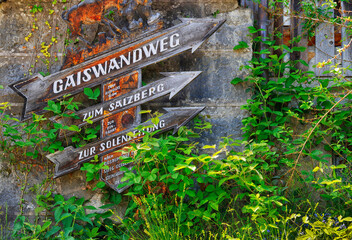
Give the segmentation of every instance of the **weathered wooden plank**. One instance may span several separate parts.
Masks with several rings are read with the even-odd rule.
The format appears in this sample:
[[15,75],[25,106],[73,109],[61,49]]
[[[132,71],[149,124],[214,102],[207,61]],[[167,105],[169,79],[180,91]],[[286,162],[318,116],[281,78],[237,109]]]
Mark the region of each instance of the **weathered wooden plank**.
[[168,58],[190,49],[194,51],[223,24],[226,20],[205,18],[207,19],[182,19],[182,23],[158,33],[152,35],[144,39],[128,44],[123,47],[116,49],[87,61],[44,78],[39,74],[30,79],[21,81],[12,85],[12,88],[20,95],[25,98],[25,104],[22,119],[30,118],[32,113],[43,113],[48,100],[54,100],[68,94],[75,94],[81,92],[83,88],[92,87],[96,86],[110,80],[115,77],[123,75],[127,72],[133,71]]
[[[308,47],[308,39],[307,34],[303,29],[302,22],[305,21],[294,16],[298,16],[302,15],[301,12],[301,1],[299,0],[291,0],[291,11],[292,17],[290,21],[291,25],[290,26],[290,31],[291,37],[290,35],[291,43],[291,48],[296,47]],[[294,52],[290,54],[290,58],[292,61],[301,60],[306,61],[304,62],[308,63],[308,48],[305,52],[295,51]],[[308,67],[301,63],[298,63],[296,66],[300,69],[304,71],[308,71]]]
[[246,6],[251,9],[252,9],[252,10],[254,14],[254,5],[253,1],[249,0],[246,0]]
[[[290,28],[290,34],[291,48],[299,46],[298,45],[296,41],[293,41],[297,38],[298,34],[298,25],[299,23],[298,18],[295,17],[296,14],[299,14],[300,10],[300,0],[291,0],[290,7],[291,11]],[[300,57],[300,53],[297,51],[290,53],[290,60],[294,61],[299,59]]]
[[[268,41],[269,39],[268,35],[269,37],[268,29],[269,31],[269,26],[268,11],[267,13],[268,7],[268,0],[262,0],[260,4],[261,5],[257,4],[258,8],[258,14],[256,14],[258,19],[259,28],[261,29],[260,31],[260,35],[264,41]],[[263,42],[260,42],[260,50],[268,49],[268,45]],[[266,77],[270,76],[269,75],[269,71],[266,68],[263,72],[263,76]],[[267,54],[260,54],[260,56],[258,56],[262,59],[266,59],[267,58]]]
[[[291,43],[291,47],[303,47],[308,48],[308,40],[308,36],[306,31],[304,31],[302,23],[306,20],[298,18],[300,16],[302,16],[301,7],[301,1],[297,0],[291,0],[291,7],[292,7],[291,11],[293,16],[297,16],[297,17],[293,17],[291,21],[291,31],[294,30],[291,34],[291,42],[293,38],[298,40]],[[291,55],[291,60],[302,60],[306,62],[308,65],[308,49],[307,50],[303,52],[299,51],[294,51]],[[308,66],[305,65],[301,63],[297,63],[297,67],[303,71],[308,71]]]
[[[298,22],[298,34],[301,38],[301,39],[297,44],[298,47],[303,47],[307,49],[303,52],[299,52],[299,60],[301,60],[308,64],[309,64],[308,53],[308,35],[307,31],[303,30],[303,27],[302,22],[305,20],[300,19]],[[306,65],[301,63],[298,63],[297,67],[303,71],[307,71],[309,70],[309,66]]]
[[[331,60],[331,64],[325,66],[321,68],[315,68],[315,72],[316,76],[332,76],[332,74],[323,74],[324,71],[330,70],[330,67],[335,64],[335,59],[331,59],[334,57],[335,53],[335,49],[334,42],[335,44],[334,35],[334,26],[331,24],[323,22],[321,22],[316,29],[316,34],[315,32],[316,40],[316,45],[315,56],[316,64],[324,62],[324,61],[327,62]],[[331,10],[331,16],[333,16],[333,12]]]
[[[275,5],[275,11],[277,14],[278,15],[274,15],[273,27],[275,36],[274,34],[275,45],[278,46],[283,44],[283,23],[284,25],[283,18],[283,14],[284,14],[283,10],[284,10],[282,2],[276,2]],[[281,56],[282,54],[282,50],[280,49],[278,49],[273,52],[278,56]],[[282,33],[282,36],[278,36],[279,33]]]
[[[269,40],[268,37],[268,30],[269,22],[267,9],[268,7],[268,0],[262,0],[261,3],[261,5],[258,10],[259,20],[259,28],[264,30],[262,30],[261,29],[260,34],[262,38],[262,39]],[[261,50],[267,48],[267,45],[262,42],[261,43]],[[260,57],[264,59],[267,58],[267,55],[262,53]]]
[[[352,48],[348,47],[342,54],[342,67],[345,68],[351,68],[352,70]],[[342,15],[343,17],[347,17],[352,16],[352,1],[348,1],[350,2],[341,2],[342,11]],[[342,28],[341,36],[342,40],[342,48],[345,46],[349,45],[351,41],[351,35],[347,34],[346,30],[348,30],[346,28]],[[352,76],[352,71],[348,69],[345,73],[345,76]],[[344,24],[351,26],[351,22],[347,20]]]
[[[91,143],[83,147],[76,149],[70,146],[61,151],[46,156],[48,159],[56,164],[54,177],[56,178],[79,169],[81,164],[94,158],[95,155],[102,156],[112,152],[144,137],[144,133],[134,128],[131,128],[121,132],[105,138],[93,143]],[[168,112],[159,118],[159,123],[154,125],[149,121],[140,125],[148,128],[144,131],[153,132],[158,131],[164,132],[173,129],[175,134],[180,127],[186,124],[203,110],[205,107],[185,107],[183,108],[164,108],[164,110]],[[131,132],[135,135],[132,137],[128,134]]]

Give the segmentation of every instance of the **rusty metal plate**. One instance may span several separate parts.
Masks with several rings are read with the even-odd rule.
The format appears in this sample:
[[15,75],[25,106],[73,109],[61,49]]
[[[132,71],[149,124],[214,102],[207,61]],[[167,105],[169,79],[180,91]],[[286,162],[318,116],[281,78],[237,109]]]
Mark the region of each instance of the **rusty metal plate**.
[[106,118],[102,120],[102,131],[101,138],[115,134],[131,127],[134,125],[136,125],[137,107],[135,107],[125,111]]
[[122,156],[126,157],[130,157],[130,153],[124,154],[120,152],[112,152],[101,157],[101,162],[105,163],[103,164],[110,167],[109,168],[109,169],[101,171],[101,180],[103,181],[110,187],[116,191],[120,193],[124,191],[124,190],[128,188],[128,185],[122,188],[117,187],[122,183],[121,180],[124,175],[124,171],[120,171],[121,167],[126,167],[130,169],[130,171],[133,166],[133,163],[122,163],[122,159],[121,158]]
[[131,73],[112,81],[108,83],[103,85],[103,89],[102,100],[105,102],[116,98],[133,90],[138,88],[140,84],[141,78],[141,71],[139,70],[140,71],[135,71]]
[[46,77],[37,75],[29,79],[18,82],[11,86],[18,94],[25,98],[25,104],[22,119],[30,118],[32,113],[43,113],[48,100],[54,100],[68,94],[75,94],[81,92],[84,88],[97,86],[114,78],[114,77],[123,75],[127,72],[139,69],[154,63],[161,61],[190,49],[194,51],[223,24],[226,20],[212,19],[182,19],[182,23],[148,37],[96,57],[92,59]]
[[[54,177],[56,178],[79,169],[81,164],[90,161],[96,155],[100,156],[110,153],[144,137],[144,133],[132,128],[131,128],[110,136],[93,143],[91,143],[83,147],[76,149],[71,146],[64,149],[63,151],[54,153],[46,156],[50,161],[56,164]],[[139,125],[149,127],[144,131],[153,132],[157,131],[164,132],[173,129],[175,134],[179,128],[187,123],[202,111],[205,107],[186,107],[182,108],[163,108],[167,113],[160,117],[160,122],[156,125],[151,124],[149,121]],[[128,134],[132,132],[135,135],[132,137]]]

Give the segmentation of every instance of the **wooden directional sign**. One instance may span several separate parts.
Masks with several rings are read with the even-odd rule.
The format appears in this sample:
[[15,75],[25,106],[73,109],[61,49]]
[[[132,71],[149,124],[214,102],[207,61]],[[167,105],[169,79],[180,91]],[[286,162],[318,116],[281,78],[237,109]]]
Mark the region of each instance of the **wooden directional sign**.
[[[82,25],[96,22],[104,24],[115,36],[113,41],[108,40],[105,34],[99,34],[99,44],[94,46],[89,46],[83,51],[69,51],[62,70],[45,78],[39,74],[29,79],[21,81],[10,86],[26,100],[21,120],[29,119],[33,113],[39,114],[43,113],[48,101],[59,99],[68,94],[76,94],[82,92],[84,88],[89,88],[101,85],[102,93],[102,102],[98,104],[76,112],[77,119],[52,117],[52,121],[68,126],[72,125],[85,126],[88,119],[93,122],[101,121],[101,129],[100,139],[83,147],[76,149],[71,146],[61,151],[49,155],[46,157],[56,164],[54,178],[59,177],[79,169],[81,164],[91,160],[97,155],[110,168],[101,172],[101,179],[118,192],[122,191],[127,188],[118,188],[124,173],[120,170],[122,166],[132,167],[132,164],[126,165],[121,161],[121,153],[115,151],[141,139],[145,132],[135,129],[139,122],[139,116],[137,112],[140,105],[169,94],[170,99],[198,76],[200,72],[163,73],[164,77],[141,88],[141,69],[147,66],[166,59],[188,50],[194,51],[220,27],[226,21],[212,18],[198,19],[181,19],[182,23],[168,29],[157,32],[162,26],[159,14],[153,14],[151,8],[151,1],[113,1],[108,4],[100,0],[87,0],[73,7],[62,15],[68,23],[72,36],[78,37],[89,45],[89,41],[84,38]],[[174,133],[182,126],[188,122],[204,109],[203,107],[187,107],[183,108],[165,108],[166,114],[162,115],[158,124],[152,124],[148,121],[142,124],[147,132],[163,132],[174,128]],[[111,8],[116,8],[119,15],[126,17],[128,26],[123,27],[103,17],[104,11]],[[137,10],[144,17],[135,19]],[[123,43],[123,39],[131,39],[129,43]],[[66,131],[59,134],[74,134]],[[115,42],[119,43],[118,47],[114,47]],[[139,31],[133,29],[139,26]]]
[[[101,156],[107,154],[127,145],[130,143],[142,138],[144,133],[132,128],[131,128],[110,136],[93,143],[88,144],[84,147],[77,149],[70,147],[65,148],[63,151],[47,155],[47,158],[56,164],[54,178],[59,177],[71,172],[79,169],[81,164],[94,158],[95,155]],[[167,113],[160,117],[160,122],[156,125],[151,125],[149,121],[140,125],[147,127],[144,131],[150,132],[154,132],[158,130],[162,132],[174,129],[175,134],[179,128],[187,123],[203,110],[205,107],[185,107],[183,108],[163,108]],[[127,133],[134,133],[134,137],[132,137]]]
[[97,105],[81,110],[76,113],[79,119],[68,118],[62,119],[54,117],[51,120],[68,126],[73,125],[77,125],[81,127],[87,124],[86,119],[95,122],[117,113],[125,111],[131,108],[145,103],[163,96],[170,95],[170,99],[174,96],[198,76],[202,72],[196,71],[195,72],[161,73],[167,77],[149,84],[141,88],[133,90],[127,93],[115,98]]
[[25,104],[22,119],[30,118],[32,113],[42,113],[44,108],[49,100],[54,100],[68,94],[75,94],[80,92],[87,87],[93,87],[110,80],[114,77],[123,75],[128,72],[142,68],[149,65],[163,60],[190,49],[194,52],[198,47],[224,23],[224,20],[215,19],[181,19],[182,23],[148,37],[126,45],[96,57],[92,59],[46,77],[38,75],[30,79],[21,81],[11,86],[16,92],[25,98]]

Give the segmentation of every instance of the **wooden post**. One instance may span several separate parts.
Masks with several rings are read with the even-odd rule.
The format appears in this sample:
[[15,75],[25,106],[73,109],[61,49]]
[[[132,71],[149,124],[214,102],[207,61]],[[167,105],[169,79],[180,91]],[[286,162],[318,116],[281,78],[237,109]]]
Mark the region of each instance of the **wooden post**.
[[[316,60],[316,64],[321,63],[324,61],[327,62],[330,58],[332,62],[332,63],[322,68],[315,68],[315,72],[316,76],[321,76],[325,77],[328,76],[332,76],[332,74],[323,74],[324,71],[330,70],[331,66],[335,64],[335,59],[332,59],[334,57],[335,53],[335,46],[334,29],[334,25],[328,23],[322,22],[317,26],[316,31],[316,52],[315,56]],[[331,16],[333,16],[333,12],[331,12]]]
[[[274,18],[274,34],[275,45],[282,45],[283,43],[283,16],[284,12],[283,3],[281,2],[276,2],[275,5],[275,10],[278,15],[275,15]],[[282,55],[282,50],[280,49],[274,51],[274,55],[275,53],[278,57]],[[278,37],[276,33],[282,33],[282,37]]]
[[[350,45],[342,54],[342,67],[345,68],[352,68],[352,49]],[[347,2],[341,2],[342,12],[342,16],[345,17],[352,16],[352,5],[351,1]],[[351,34],[347,34],[347,30],[346,28],[342,28],[342,48],[346,45],[350,44],[351,38]],[[352,72],[351,70],[347,70],[346,69],[345,76],[352,76]],[[351,26],[350,22],[347,21],[343,24],[349,25]]]
[[[291,48],[296,47],[308,47],[308,39],[307,32],[304,32],[302,24],[303,20],[299,19],[298,16],[302,15],[301,12],[300,0],[291,0],[291,13],[292,15],[290,29]],[[298,51],[294,51],[294,52],[290,54],[290,58],[292,61],[301,60],[306,61],[304,62],[308,63],[308,48],[306,51],[302,52]],[[303,71],[308,71],[308,67],[301,63],[300,63],[296,66]],[[297,39],[300,38],[300,42],[299,39]]]

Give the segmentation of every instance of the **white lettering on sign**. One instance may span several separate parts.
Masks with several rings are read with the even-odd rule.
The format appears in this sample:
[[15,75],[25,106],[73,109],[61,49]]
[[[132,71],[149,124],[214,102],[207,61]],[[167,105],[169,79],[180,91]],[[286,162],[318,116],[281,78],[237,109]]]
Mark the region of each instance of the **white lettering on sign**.
[[101,109],[95,109],[87,113],[84,113],[83,121],[89,118],[95,118],[95,117],[103,115],[103,107],[99,108]]
[[[114,173],[106,177],[105,180],[107,181],[111,179],[119,176],[125,173],[124,171],[120,171],[115,173]],[[120,180],[116,180],[115,183],[115,185],[117,185],[121,183]],[[131,166],[127,168],[130,170],[132,170],[133,166]],[[126,164],[127,165],[130,163]]]
[[[127,154],[123,154],[125,155],[121,155],[121,156],[110,159],[108,158],[104,158],[104,165],[110,165],[119,161],[121,157],[128,157],[131,155]],[[120,167],[121,163],[117,168]],[[113,155],[112,156],[113,158]]]
[[[132,137],[127,135],[123,135],[117,137],[101,143],[100,146],[99,151],[101,152],[117,147],[122,144],[126,143],[132,140]],[[159,129],[161,129],[165,127],[165,120],[160,120],[160,122],[156,125],[150,128],[146,128],[145,131],[149,132],[153,132]],[[135,139],[140,137],[146,134],[137,130],[135,130],[133,131],[134,137]]]
[[[157,41],[144,46],[133,50],[116,58],[113,58],[104,62],[83,70],[75,74],[70,75],[65,78],[67,79],[59,79],[55,81],[52,86],[53,93],[57,94],[68,89],[69,88],[76,87],[82,84],[82,81],[87,82],[92,81],[93,77],[98,78],[105,75],[110,73],[110,72],[119,70],[126,66],[137,63],[143,59],[149,58],[163,52],[176,47],[180,46],[180,36],[177,32],[169,37],[162,38]],[[142,93],[142,98],[146,95]]]
[[96,149],[94,146],[90,148],[79,152],[79,160],[83,159],[96,154]]
[[91,119],[104,115],[104,111],[108,110],[108,111],[112,112],[120,108],[123,108],[138,102],[142,100],[162,92],[165,91],[165,87],[163,83],[162,83],[154,87],[151,87],[147,89],[140,92],[138,92],[130,96],[127,96],[119,100],[115,101],[108,105],[109,109],[104,109],[104,107],[99,107],[101,108],[91,110],[88,112],[82,114],[83,116],[83,121],[88,120],[86,119]]
[[158,86],[154,87],[152,87],[141,92],[138,92],[131,96],[128,96],[122,99],[111,103],[108,110],[111,112],[119,108],[122,108],[142,100],[148,97],[150,97],[165,90],[164,84],[159,84]]

